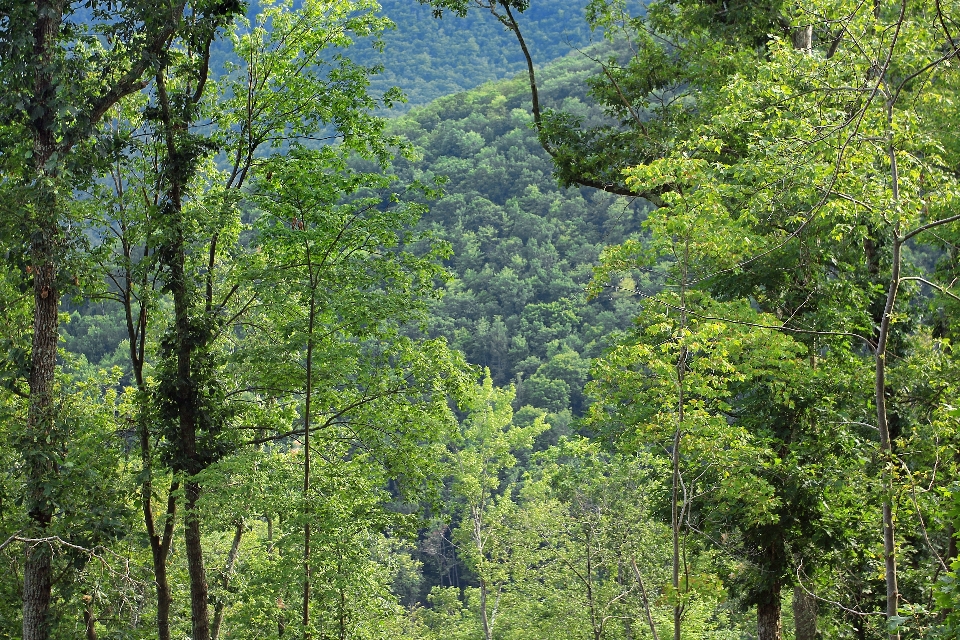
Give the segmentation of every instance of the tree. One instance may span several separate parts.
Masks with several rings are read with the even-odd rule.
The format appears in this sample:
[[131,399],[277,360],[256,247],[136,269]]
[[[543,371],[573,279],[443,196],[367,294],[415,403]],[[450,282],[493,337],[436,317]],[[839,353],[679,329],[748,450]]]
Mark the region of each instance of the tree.
[[[0,11],[4,18],[0,39],[4,93],[3,106],[6,133],[30,139],[31,146],[14,145],[24,160],[14,178],[23,186],[24,205],[19,214],[23,244],[29,244],[34,293],[34,324],[29,381],[29,408],[22,446],[28,457],[26,492],[34,535],[42,536],[55,516],[47,488],[56,482],[58,451],[64,440],[58,430],[53,388],[58,334],[58,304],[68,276],[60,271],[69,242],[66,215],[69,190],[89,175],[85,154],[109,109],[125,96],[141,89],[175,34],[185,26],[180,20],[186,3],[174,3],[169,11],[157,12],[153,3],[91,6],[82,21],[67,20],[82,8],[60,0],[5,4]],[[50,550],[43,545],[28,549],[24,573],[23,638],[46,638],[49,634]],[[215,14],[223,9],[211,6],[205,10]]]
[[[266,386],[303,394],[302,427],[278,437],[303,436],[303,557],[302,626],[306,635],[313,631],[310,614],[312,576],[311,551],[311,507],[313,500],[311,457],[315,429],[322,432],[345,426],[361,446],[375,448],[382,436],[368,430],[375,420],[386,430],[407,402],[418,405],[417,395],[423,394],[419,437],[429,442],[432,423],[443,422],[445,397],[438,376],[457,373],[442,344],[413,343],[400,335],[397,328],[420,317],[425,300],[432,294],[435,280],[444,274],[435,260],[446,253],[442,244],[418,257],[406,248],[417,239],[406,232],[416,221],[423,208],[389,193],[391,177],[349,171],[343,150],[327,149],[315,152],[295,148],[288,156],[269,163],[255,199],[261,210],[259,239],[267,261],[264,267],[283,278],[273,281],[270,321],[285,341],[281,353],[256,350],[261,364],[272,361],[279,371],[269,371]],[[292,372],[283,363],[293,352],[303,360]],[[413,349],[422,349],[426,359],[410,359]],[[406,437],[400,424],[396,436]]]
[[[873,343],[874,399],[882,455],[888,459],[880,484],[892,495],[896,461],[890,459],[899,423],[888,409],[887,349],[902,279],[902,248],[918,235],[954,222],[948,213],[938,215],[927,205],[915,207],[912,228],[901,218],[880,213],[901,208],[910,183],[901,150],[915,148],[916,174],[924,177],[915,202],[928,202],[926,193],[951,193],[950,161],[939,162],[945,149],[919,138],[906,145],[896,142],[898,112],[911,122],[937,122],[939,116],[922,101],[907,103],[908,97],[951,92],[953,82],[944,65],[954,58],[950,10],[940,4],[796,7],[788,3],[697,3],[655,2],[642,19],[629,16],[621,3],[592,3],[590,20],[631,41],[635,51],[625,65],[614,59],[604,63],[593,92],[620,122],[596,129],[582,129],[576,119],[540,115],[532,63],[530,77],[535,121],[544,144],[570,152],[569,157],[554,153],[562,182],[607,175],[600,186],[633,193],[675,210],[673,194],[709,193],[705,186],[722,185],[715,194],[718,211],[742,209],[748,201],[756,213],[733,216],[756,251],[734,241],[740,260],[718,260],[698,275],[698,283],[722,298],[752,297],[763,309],[792,322],[782,330],[807,343],[812,364],[833,335],[846,331],[854,342],[829,348],[857,350],[864,343]],[[887,617],[894,629],[900,622],[891,497],[885,504]],[[510,9],[524,9],[526,5],[477,3],[496,13],[509,29],[519,31]],[[886,140],[887,173],[866,170],[882,160],[864,150],[874,138]],[[836,297],[843,285],[831,274],[837,263],[856,276],[846,282],[847,296],[859,301],[852,308]],[[857,47],[868,35],[876,40],[878,54],[871,56]],[[945,286],[921,275],[908,275],[938,291],[950,293]],[[644,178],[630,182],[633,170],[620,171],[639,162]],[[852,421],[864,418],[850,405],[839,409]],[[440,3],[436,6],[463,12],[469,3]],[[889,246],[892,276],[888,279],[882,249]],[[781,269],[784,257],[803,270],[791,272]],[[646,172],[664,161],[677,170]],[[624,134],[630,141],[617,146],[609,143]],[[852,229],[838,238],[837,224]],[[719,179],[705,178],[715,170],[725,175]],[[893,185],[888,196],[879,185]],[[887,296],[876,295],[880,284]]]
[[[164,560],[170,545],[180,483],[214,462],[236,444],[223,430],[237,415],[221,378],[225,340],[235,323],[256,299],[241,276],[240,213],[235,205],[250,176],[259,150],[310,137],[320,128],[334,122],[350,146],[384,152],[386,142],[379,136],[380,120],[368,113],[378,103],[365,93],[368,71],[344,58],[325,60],[329,48],[349,46],[352,37],[373,35],[388,23],[374,15],[371,3],[308,3],[294,11],[289,3],[269,6],[257,16],[255,28],[243,33],[236,7],[212,12],[194,6],[189,33],[178,41],[158,72],[151,104],[128,105],[118,118],[109,214],[102,224],[117,236],[118,260],[107,268],[116,289],[110,292],[124,305],[132,368],[144,402],[141,421],[141,455],[145,469],[141,500],[153,554],[158,593],[158,626],[161,637],[168,637],[170,596]],[[193,513],[202,488],[188,479],[184,488],[195,636],[207,634],[207,590],[197,518]],[[159,282],[174,300],[171,329],[160,341],[159,385],[148,389],[142,375]],[[157,531],[152,508],[154,454],[150,447],[151,416],[164,422],[164,462],[174,470],[161,530]],[[242,64],[222,78],[211,77],[211,50],[224,28],[232,34],[232,42]],[[230,163],[225,173],[211,167],[210,157],[223,151]],[[195,131],[200,118],[210,118],[216,125],[213,131]],[[148,404],[150,393],[158,413]]]
[[460,501],[462,523],[453,533],[459,552],[479,580],[479,615],[484,636],[488,640],[493,639],[502,594],[511,577],[508,568],[498,561],[503,551],[504,524],[513,506],[510,486],[504,484],[504,478],[518,462],[515,453],[531,448],[535,437],[550,427],[539,417],[526,427],[514,426],[511,403],[514,395],[513,389],[495,389],[487,370],[484,379],[467,403],[468,413],[452,445],[448,463],[453,473],[452,492]]
[[[956,55],[938,20],[939,4],[881,5],[847,9],[824,5],[797,15],[814,24],[808,31],[820,35],[807,46],[783,35],[767,44],[768,56],[752,72],[731,79],[714,92],[702,91],[698,99],[701,112],[714,114],[664,159],[645,163],[626,174],[638,179],[637,191],[669,188],[672,202],[711,198],[710,210],[738,224],[734,255],[721,255],[697,279],[719,297],[749,299],[781,320],[757,323],[792,335],[808,344],[811,365],[831,367],[859,356],[866,345],[875,381],[870,387],[879,441],[875,444],[883,515],[886,613],[891,638],[906,618],[900,615],[896,541],[893,516],[899,469],[904,462],[893,443],[920,426],[908,423],[906,411],[888,408],[895,396],[886,379],[893,353],[902,358],[914,349],[910,326],[896,318],[919,317],[920,306],[897,302],[905,282],[919,282],[948,295],[949,289],[921,274],[919,263],[909,268],[919,275],[904,275],[904,246],[922,233],[954,223],[955,218],[938,206],[952,200],[955,176],[942,170],[953,163],[936,136],[919,135],[914,123],[936,123],[940,119],[926,94],[952,95],[955,80],[943,65]],[[861,411],[865,388],[861,387],[837,409],[813,405],[818,412],[836,411],[849,423],[872,420]],[[879,54],[865,54],[860,44],[872,38]],[[825,30],[829,22],[842,27],[838,33]],[[892,28],[891,36],[879,35],[885,24]],[[843,300],[834,296],[846,288]],[[897,133],[908,126],[910,135]]]

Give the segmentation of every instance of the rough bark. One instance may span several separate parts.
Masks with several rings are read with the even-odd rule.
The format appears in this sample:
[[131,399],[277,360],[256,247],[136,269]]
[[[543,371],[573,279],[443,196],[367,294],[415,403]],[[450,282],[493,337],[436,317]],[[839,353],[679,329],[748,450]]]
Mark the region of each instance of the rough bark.
[[[27,475],[27,510],[31,528],[31,537],[44,538],[53,517],[54,507],[49,485],[55,479],[61,443],[55,432],[54,378],[58,337],[57,246],[60,234],[56,191],[51,182],[57,179],[56,169],[50,166],[55,153],[56,85],[53,68],[56,44],[63,13],[63,2],[37,2],[32,61],[35,72],[30,127],[33,138],[35,193],[31,245],[34,300],[34,319],[32,341],[28,413],[23,450]],[[47,543],[27,543],[25,549],[23,596],[23,640],[45,640],[49,637],[52,575],[51,549]]]
[[796,585],[794,589],[792,604],[794,618],[795,640],[815,640],[817,632],[817,617],[818,611],[817,602],[814,596],[810,595],[802,586]]
[[807,25],[794,28],[792,32],[792,43],[794,48],[808,54],[812,53],[813,41],[813,25]]
[[188,480],[185,484],[185,504],[184,529],[185,547],[190,583],[192,628],[193,632],[192,640],[210,640],[210,629],[208,605],[208,588],[203,560],[199,516],[197,505],[201,490],[200,486],[195,482]]
[[[59,301],[57,269],[62,232],[56,182],[60,177],[60,170],[75,144],[87,138],[110,108],[125,96],[143,87],[142,76],[165,47],[178,24],[183,4],[171,7],[158,22],[152,22],[147,34],[150,38],[139,52],[135,51],[129,68],[114,85],[103,88],[103,93],[78,106],[87,108],[86,112],[68,116],[72,122],[57,121],[62,108],[57,87],[77,80],[58,76],[57,59],[66,2],[62,0],[39,0],[33,3],[32,48],[27,55],[27,64],[33,71],[33,82],[24,112],[33,144],[33,197],[28,209],[35,306],[32,342],[27,423],[22,444],[26,473],[26,507],[31,525],[29,533],[34,538],[44,538],[54,514],[51,487],[56,481],[57,461],[66,445],[55,432],[55,410],[53,387],[59,329],[57,316]],[[50,634],[51,552],[48,544],[28,544],[25,550],[23,604],[23,640],[46,640]]]
[[781,606],[779,596],[779,592],[775,594],[770,594],[769,598],[757,604],[757,618],[758,640],[782,640]]

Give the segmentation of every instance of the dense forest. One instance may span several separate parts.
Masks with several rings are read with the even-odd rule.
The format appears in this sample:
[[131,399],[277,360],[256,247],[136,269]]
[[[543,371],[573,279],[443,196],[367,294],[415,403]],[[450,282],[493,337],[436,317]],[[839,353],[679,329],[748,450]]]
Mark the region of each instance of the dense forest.
[[852,1],[392,0],[102,2],[0,1],[0,537],[0,639],[183,638],[725,640],[957,638],[960,631],[960,360],[951,347],[960,328],[960,150],[955,103],[960,97],[960,3],[949,0]]

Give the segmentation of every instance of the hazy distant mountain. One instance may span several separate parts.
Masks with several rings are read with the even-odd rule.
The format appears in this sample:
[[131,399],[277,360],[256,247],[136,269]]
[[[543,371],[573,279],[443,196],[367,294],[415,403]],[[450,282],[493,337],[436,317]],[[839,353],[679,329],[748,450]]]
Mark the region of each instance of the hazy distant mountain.
[[[443,96],[474,88],[485,82],[510,77],[526,69],[520,49],[513,34],[506,31],[490,14],[475,9],[465,19],[449,13],[439,20],[433,17],[431,8],[412,0],[382,0],[383,13],[396,23],[397,28],[385,36],[386,47],[383,55],[359,46],[348,53],[355,61],[367,64],[382,63],[386,70],[373,81],[374,94],[397,85],[407,94],[409,102],[397,109],[401,112]],[[527,12],[517,15],[525,38],[538,66],[563,56],[597,38],[597,34],[592,34],[584,19],[583,0],[552,0],[532,6]]]

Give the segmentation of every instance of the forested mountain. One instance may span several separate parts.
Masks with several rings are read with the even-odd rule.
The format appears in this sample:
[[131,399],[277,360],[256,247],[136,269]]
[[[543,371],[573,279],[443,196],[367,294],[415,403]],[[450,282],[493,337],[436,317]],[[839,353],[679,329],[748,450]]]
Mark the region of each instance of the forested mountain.
[[[489,368],[496,385],[517,385],[517,406],[530,405],[553,412],[571,411],[580,416],[584,407],[583,387],[588,375],[590,358],[600,356],[611,334],[629,326],[639,306],[631,294],[603,297],[587,303],[585,292],[602,249],[638,236],[643,218],[643,205],[586,188],[559,189],[552,174],[550,159],[538,143],[529,115],[529,88],[521,77],[439,100],[393,123],[390,129],[414,143],[423,156],[412,162],[398,162],[398,175],[407,178],[444,177],[444,196],[434,203],[422,220],[422,227],[453,246],[453,255],[448,264],[456,278],[445,287],[444,297],[431,308],[431,333],[444,336],[473,363]],[[596,68],[593,62],[576,53],[545,70],[540,99],[588,115],[595,109],[584,102],[583,79]]]
[[[590,359],[601,355],[613,333],[629,327],[639,307],[637,297],[629,292],[586,300],[586,287],[603,248],[639,236],[645,203],[613,196],[587,188],[558,188],[550,159],[539,144],[529,116],[529,88],[520,76],[441,99],[391,123],[388,130],[416,146],[416,160],[395,160],[394,169],[403,181],[443,179],[443,196],[429,204],[419,229],[451,245],[454,253],[445,264],[456,278],[445,286],[444,296],[431,307],[428,324],[432,335],[444,337],[473,364],[489,368],[496,385],[517,385],[516,407],[528,405],[556,414],[552,422],[565,431],[574,417],[582,414]],[[68,349],[103,367],[124,364],[126,331],[121,309],[89,301],[74,312],[65,328]],[[597,70],[595,61],[577,52],[544,68],[542,99],[589,119],[602,120],[602,115],[586,94],[584,81]],[[375,164],[358,162],[357,167],[374,170]],[[592,56],[605,50],[594,48]]]
[[[525,61],[512,33],[488,15],[471,13],[460,19],[434,20],[432,7],[410,0],[387,0],[380,3],[384,12],[397,26],[383,35],[384,49],[381,55],[369,50],[353,58],[360,64],[383,64],[383,72],[372,79],[371,87],[376,93],[398,86],[407,96],[407,103],[394,109],[400,113],[414,106],[424,105],[437,98],[473,88],[485,82],[509,78],[526,69]],[[573,0],[556,0],[549,3],[531,6],[522,16],[525,37],[534,51],[537,64],[546,64],[600,38],[590,30],[584,18],[584,4]]]
[[[960,146],[953,106],[960,93],[957,2],[772,2],[456,0],[309,0],[251,5],[186,1],[157,13],[155,2],[67,3],[41,1],[0,5],[0,453],[0,638],[521,640],[693,640],[942,639],[960,631],[960,439],[958,328]],[[412,100],[391,112],[395,84]]]

